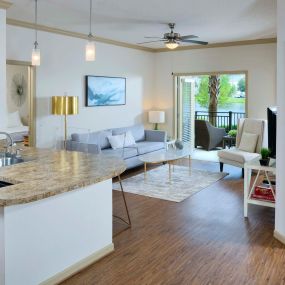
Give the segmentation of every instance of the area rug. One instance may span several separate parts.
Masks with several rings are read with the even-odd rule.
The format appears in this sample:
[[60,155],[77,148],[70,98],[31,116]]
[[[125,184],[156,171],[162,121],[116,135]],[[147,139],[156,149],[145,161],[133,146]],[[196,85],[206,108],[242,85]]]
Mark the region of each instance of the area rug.
[[191,156],[192,159],[205,161],[212,162],[219,162],[218,154],[218,150],[214,150],[208,151],[203,149],[195,148]]
[[[212,172],[193,169],[190,170],[189,167],[175,165],[171,177],[172,175],[171,182],[169,179],[168,165],[164,165],[148,171],[147,172],[146,176],[142,173],[132,177],[123,180],[123,187],[125,192],[171,201],[176,202],[180,202],[218,181],[227,175],[227,173]],[[113,187],[114,190],[119,190],[119,184],[114,182]]]

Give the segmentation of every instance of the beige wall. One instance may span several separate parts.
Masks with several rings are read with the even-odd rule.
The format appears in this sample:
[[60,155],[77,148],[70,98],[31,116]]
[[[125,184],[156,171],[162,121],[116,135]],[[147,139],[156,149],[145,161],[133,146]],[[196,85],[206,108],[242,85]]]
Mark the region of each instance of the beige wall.
[[173,81],[172,72],[177,73],[211,72],[214,71],[237,71],[239,70],[248,71],[248,116],[258,118],[266,118],[266,110],[267,106],[276,105],[276,44],[257,45],[219,48],[202,49],[172,52],[165,52],[157,54],[156,58],[155,73],[155,108],[159,109],[163,109],[167,111],[167,124],[165,127],[170,134],[173,129]]
[[0,129],[2,127],[1,126],[6,127],[7,122],[6,121],[6,71],[6,10],[4,10],[0,9]]
[[[144,122],[146,111],[151,108],[152,104],[154,69],[154,54],[147,52],[109,45],[96,42],[96,49],[97,57],[95,62],[85,62],[85,40],[44,32],[39,32],[39,41],[41,52],[41,65],[37,69],[36,79],[37,107],[37,145],[43,147],[52,147],[57,139],[63,134],[63,117],[51,116],[51,97],[57,95],[63,95],[66,91],[68,95],[79,96],[80,106],[79,115],[68,117],[69,132],[95,130],[132,125],[136,123]],[[97,107],[85,107],[85,75],[119,76],[127,78],[127,104],[123,106]],[[33,30],[11,26],[7,25],[7,59],[26,61],[30,61],[30,58],[34,40],[34,34]]]
[[[7,85],[6,89],[7,99],[7,112],[10,113],[14,112],[18,110],[23,124],[28,126],[29,118],[29,105],[28,82],[28,68],[27,66],[15,65],[10,65],[8,64],[6,68],[6,77]],[[21,105],[17,105],[15,101],[15,97],[16,87],[14,80],[18,81],[22,75],[24,79],[23,84],[24,82],[23,89],[24,87],[25,97],[23,102]]]

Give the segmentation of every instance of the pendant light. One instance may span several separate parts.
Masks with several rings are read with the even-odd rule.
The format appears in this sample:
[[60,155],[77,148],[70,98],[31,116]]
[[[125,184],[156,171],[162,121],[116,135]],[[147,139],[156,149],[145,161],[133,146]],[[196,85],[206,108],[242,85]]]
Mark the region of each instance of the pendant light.
[[90,5],[89,24],[89,28],[88,41],[86,45],[85,57],[86,61],[95,61],[96,55],[96,50],[95,45],[94,38],[92,34],[92,0],[90,0]]
[[172,50],[177,48],[179,45],[180,44],[176,41],[171,39],[172,40],[168,40],[165,44],[165,45],[167,48]]
[[41,59],[39,46],[37,40],[37,28],[38,30],[37,23],[37,13],[38,9],[37,4],[38,0],[35,0],[35,38],[34,47],[32,53],[32,65],[35,66],[40,66]]

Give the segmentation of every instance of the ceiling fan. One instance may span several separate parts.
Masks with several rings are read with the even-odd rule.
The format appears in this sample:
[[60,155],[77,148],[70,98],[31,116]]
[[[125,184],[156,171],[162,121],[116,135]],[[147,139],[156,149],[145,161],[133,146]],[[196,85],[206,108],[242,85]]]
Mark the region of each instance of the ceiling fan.
[[180,43],[180,42],[189,43],[193,43],[202,45],[206,45],[209,43],[208,42],[193,40],[194,38],[198,38],[198,36],[192,35],[188,35],[182,36],[178,33],[175,33],[174,31],[175,23],[169,23],[168,25],[170,29],[170,32],[163,35],[163,37],[146,37],[144,38],[154,39],[158,39],[160,40],[155,40],[138,43],[139,44],[143,44],[157,42],[164,42],[166,47],[170,49],[174,49],[178,47]]

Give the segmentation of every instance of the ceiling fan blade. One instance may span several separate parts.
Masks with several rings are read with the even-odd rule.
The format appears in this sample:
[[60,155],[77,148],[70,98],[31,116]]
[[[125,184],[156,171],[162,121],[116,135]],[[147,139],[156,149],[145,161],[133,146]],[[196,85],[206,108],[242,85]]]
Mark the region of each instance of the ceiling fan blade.
[[185,36],[181,36],[180,39],[184,39],[182,40],[187,39],[198,38],[198,36],[194,35],[187,35]]
[[204,45],[208,45],[208,42],[201,41],[191,40],[181,40],[181,42],[190,43],[199,44]]
[[136,43],[139,44],[144,44],[158,42],[163,42],[168,40],[162,40],[164,39],[160,40],[151,41]]
[[143,37],[146,38],[153,39],[151,38],[156,39],[163,39],[163,38],[155,36],[147,36]]

